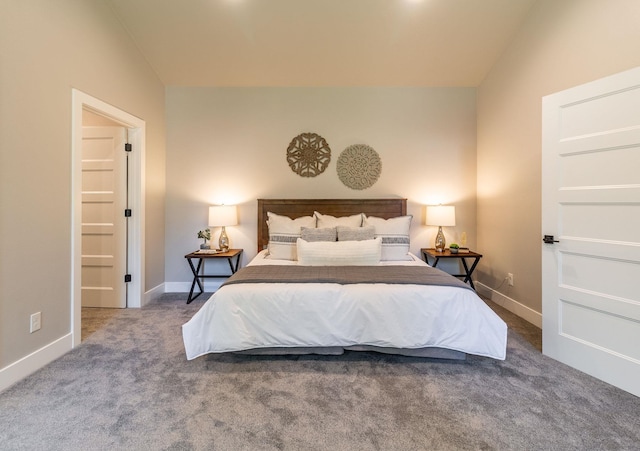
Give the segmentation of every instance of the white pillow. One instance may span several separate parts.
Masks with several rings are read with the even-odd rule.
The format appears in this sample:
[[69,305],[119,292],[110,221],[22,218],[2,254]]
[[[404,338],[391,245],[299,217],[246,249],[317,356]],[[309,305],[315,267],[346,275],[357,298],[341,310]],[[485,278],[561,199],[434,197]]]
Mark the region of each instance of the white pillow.
[[344,226],[349,227],[362,227],[363,215],[362,213],[350,216],[339,217],[335,217],[330,215],[325,215],[315,211],[314,215],[317,219],[317,227],[321,228],[330,227]]
[[316,218],[311,216],[306,216],[294,219],[284,216],[275,214],[271,212],[267,212],[267,223],[269,230],[268,254],[266,258],[288,260],[296,260],[296,241],[301,235],[301,227],[307,227],[311,228],[315,227],[316,222]]
[[381,238],[363,241],[323,242],[308,242],[301,239],[297,239],[297,251],[299,264],[309,266],[352,266],[375,265],[379,264],[381,253]]
[[363,226],[373,226],[375,229],[375,238],[382,238],[382,249],[381,260],[385,261],[396,260],[412,260],[408,254],[410,245],[410,227],[412,219],[412,215],[408,215],[387,219],[365,216]]

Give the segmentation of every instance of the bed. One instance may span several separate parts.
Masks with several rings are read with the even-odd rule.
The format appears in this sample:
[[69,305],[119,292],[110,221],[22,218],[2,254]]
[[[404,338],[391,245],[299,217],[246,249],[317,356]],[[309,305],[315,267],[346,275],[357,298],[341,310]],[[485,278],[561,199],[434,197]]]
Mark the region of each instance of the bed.
[[227,280],[182,328],[187,359],[191,360],[209,353],[290,354],[319,354],[338,355],[348,351],[370,351],[410,356],[461,360],[470,354],[502,360],[506,357],[507,326],[477,295],[474,290],[454,277],[429,266],[409,251],[409,229],[412,219],[406,212],[406,199],[258,199],[258,254],[249,264]]

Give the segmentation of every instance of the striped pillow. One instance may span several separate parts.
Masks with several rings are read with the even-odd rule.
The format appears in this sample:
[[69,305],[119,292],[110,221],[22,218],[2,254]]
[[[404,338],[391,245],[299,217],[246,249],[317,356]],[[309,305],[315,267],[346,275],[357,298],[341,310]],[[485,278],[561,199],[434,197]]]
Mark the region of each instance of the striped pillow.
[[301,235],[301,227],[314,228],[316,223],[315,217],[308,216],[292,219],[286,216],[278,215],[271,212],[267,212],[267,223],[269,230],[268,254],[266,258],[286,260],[297,260],[296,245],[296,241]]
[[363,226],[373,226],[375,230],[375,238],[380,237],[382,240],[382,249],[381,260],[386,261],[393,261],[412,260],[408,254],[410,245],[410,227],[412,219],[412,215],[408,215],[387,219],[365,216]]

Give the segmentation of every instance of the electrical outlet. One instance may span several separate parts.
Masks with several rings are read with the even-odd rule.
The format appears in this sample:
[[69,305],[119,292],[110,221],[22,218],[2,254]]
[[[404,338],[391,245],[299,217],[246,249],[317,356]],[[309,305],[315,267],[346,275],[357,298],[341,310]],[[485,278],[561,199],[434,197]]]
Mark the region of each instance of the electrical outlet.
[[30,333],[33,333],[41,328],[41,312],[37,312],[37,313],[32,314],[30,318]]
[[514,286],[514,277],[512,273],[508,273],[507,276],[507,281],[509,286]]

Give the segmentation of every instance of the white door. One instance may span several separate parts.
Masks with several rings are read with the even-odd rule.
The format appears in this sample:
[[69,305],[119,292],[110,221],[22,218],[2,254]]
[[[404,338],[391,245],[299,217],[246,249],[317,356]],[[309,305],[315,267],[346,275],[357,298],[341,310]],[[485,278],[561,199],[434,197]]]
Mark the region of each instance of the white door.
[[543,353],[640,397],[640,250],[640,67],[545,97],[543,101],[542,234],[553,235],[557,243],[542,244],[543,306]]
[[126,286],[124,280],[126,269],[126,220],[124,213],[126,206],[126,156],[124,148],[126,136],[124,127],[83,127],[82,160],[82,251],[81,294],[83,307],[103,307],[122,308],[126,307]]

